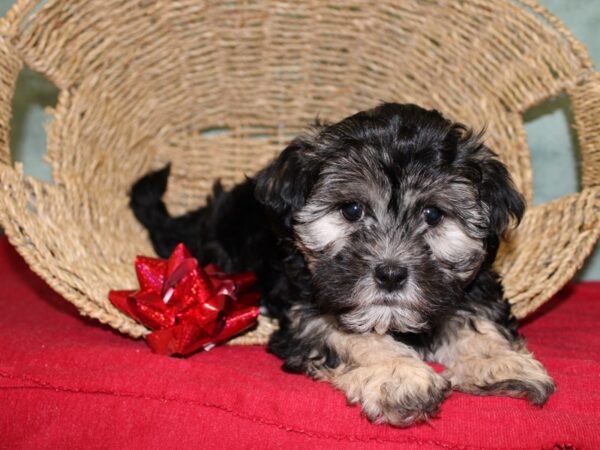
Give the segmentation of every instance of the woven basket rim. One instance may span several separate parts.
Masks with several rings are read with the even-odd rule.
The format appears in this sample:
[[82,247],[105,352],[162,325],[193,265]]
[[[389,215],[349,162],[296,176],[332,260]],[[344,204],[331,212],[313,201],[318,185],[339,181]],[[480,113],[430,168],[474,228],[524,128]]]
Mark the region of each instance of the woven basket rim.
[[[18,220],[0,211],[0,221],[7,231],[8,239],[24,258],[29,266],[57,292],[77,306],[81,313],[95,318],[125,333],[135,337],[143,336],[148,330],[124,316],[109,309],[103,309],[89,299],[83,299],[74,293],[73,287],[62,278],[60,273],[52,270],[52,264],[39,253],[31,241],[32,237],[20,234]],[[22,51],[15,41],[23,30],[53,7],[58,1],[18,0],[0,22],[0,40],[13,64],[18,64],[19,68],[2,75],[14,93],[14,83],[23,63],[48,77],[61,91],[55,112],[56,116],[62,114],[61,109],[69,110],[69,82],[62,79],[40,59],[33,59],[31,55]],[[564,78],[556,87],[554,94],[568,91],[571,98],[575,99],[578,105],[590,102],[600,112],[600,74],[595,70],[594,65],[586,48],[561,21],[533,0],[507,0],[507,3],[516,4],[523,12],[535,18],[544,29],[561,36],[580,66],[573,76]],[[591,218],[585,219],[584,223],[599,223],[600,215],[597,208],[600,201],[600,180],[598,176],[600,162],[598,142],[589,137],[597,120],[584,113],[577,116],[579,132],[579,142],[589,167],[582,165],[582,186],[578,193],[556,199],[555,203],[563,202],[570,205],[590,205]],[[580,267],[600,236],[600,227],[582,230],[585,235],[581,244],[580,257],[577,263],[563,269],[560,275],[553,278],[553,284],[547,289],[540,287],[535,293],[524,290],[518,294],[524,298],[528,295],[535,299],[527,303],[513,304],[515,314],[522,317],[532,312],[571,278]],[[44,186],[40,182],[23,176],[21,164],[11,162],[8,140],[0,143],[0,180],[11,183],[15,190],[25,190],[28,185]],[[540,98],[531,98],[521,106],[524,110],[548,98],[547,94],[540,94]],[[258,343],[256,337],[239,338],[236,343]],[[46,186],[50,189],[66,189],[65,185],[58,184]],[[276,326],[271,323],[267,335]],[[585,97],[598,92],[591,100]],[[482,3],[478,0],[472,0],[473,4]],[[8,195],[4,194],[8,203]],[[521,298],[516,295],[512,298]]]

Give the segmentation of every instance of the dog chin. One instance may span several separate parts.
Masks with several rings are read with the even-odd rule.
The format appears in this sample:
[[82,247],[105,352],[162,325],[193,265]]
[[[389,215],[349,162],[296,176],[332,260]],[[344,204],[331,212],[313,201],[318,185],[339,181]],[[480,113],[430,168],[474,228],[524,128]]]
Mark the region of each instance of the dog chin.
[[[375,304],[364,308],[356,309],[340,315],[339,320],[341,326],[349,331],[357,333],[365,333],[374,332],[378,334],[385,334],[389,331],[404,333],[410,333],[423,332],[430,328],[429,322],[422,317],[419,313],[406,307],[394,306],[390,306],[383,304]],[[382,303],[387,302],[383,299]]]

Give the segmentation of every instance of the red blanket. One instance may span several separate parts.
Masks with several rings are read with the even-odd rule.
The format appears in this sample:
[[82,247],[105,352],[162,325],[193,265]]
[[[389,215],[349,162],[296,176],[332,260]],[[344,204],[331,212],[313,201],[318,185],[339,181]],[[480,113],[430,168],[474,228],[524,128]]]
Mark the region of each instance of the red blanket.
[[329,385],[280,371],[280,361],[260,347],[221,347],[183,359],[154,355],[142,341],[134,341],[92,321],[81,318],[76,310],[31,273],[5,239],[0,239],[0,448],[220,448],[447,448],[524,449],[555,448],[600,448],[600,282],[570,285],[521,327],[531,348],[557,382],[557,391],[542,410],[516,399],[472,396],[454,392],[445,402],[438,417],[425,424],[406,429],[370,424],[356,407],[347,406],[344,396]]

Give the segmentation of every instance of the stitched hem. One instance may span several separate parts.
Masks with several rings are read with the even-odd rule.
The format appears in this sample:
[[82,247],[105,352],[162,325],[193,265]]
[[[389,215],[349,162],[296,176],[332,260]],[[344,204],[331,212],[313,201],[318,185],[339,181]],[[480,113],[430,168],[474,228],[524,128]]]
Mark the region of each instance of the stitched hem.
[[[10,386],[0,386],[0,390],[16,390],[37,389],[57,391],[65,393],[89,395],[100,395],[153,401],[183,403],[213,409],[217,409],[243,420],[274,427],[284,431],[303,435],[313,438],[330,439],[342,442],[407,444],[432,445],[451,450],[505,450],[509,447],[480,447],[468,445],[463,445],[435,440],[423,440],[408,436],[401,439],[381,438],[376,437],[368,438],[311,431],[286,425],[266,418],[239,412],[223,405],[191,399],[172,396],[149,395],[135,392],[123,392],[99,389],[84,389],[57,385],[32,377],[24,375],[15,375],[0,371],[0,377],[32,383],[34,385]],[[553,448],[558,445],[568,448],[579,448],[568,441],[554,442],[533,447],[510,447],[513,450],[527,450]]]

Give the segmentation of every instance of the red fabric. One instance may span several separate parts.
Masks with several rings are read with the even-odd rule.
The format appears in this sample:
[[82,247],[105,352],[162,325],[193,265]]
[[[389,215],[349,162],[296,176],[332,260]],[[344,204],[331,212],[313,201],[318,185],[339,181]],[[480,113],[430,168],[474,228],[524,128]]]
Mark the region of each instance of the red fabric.
[[514,448],[600,448],[600,283],[578,284],[566,289],[522,327],[530,346],[557,382],[558,390],[541,410],[521,400],[452,394],[442,407],[440,415],[429,423],[405,429],[370,424],[355,407],[347,406],[343,394],[326,384],[280,371],[280,362],[261,347],[221,347],[183,359],[154,355],[143,342],[131,340],[91,321],[80,318],[76,311],[30,272],[3,238],[0,245],[0,448],[345,448],[487,448],[491,449]]

